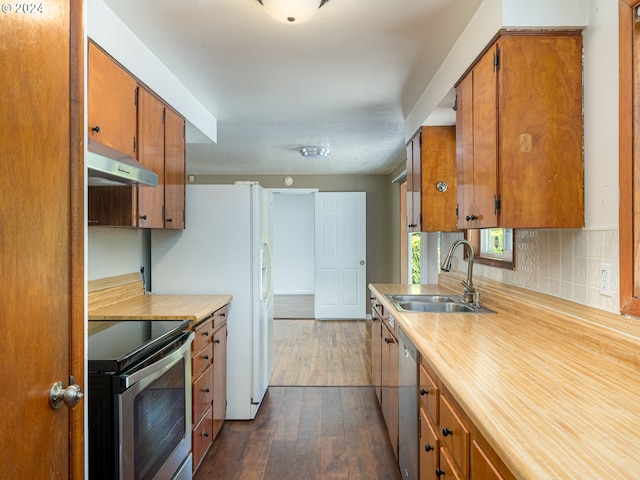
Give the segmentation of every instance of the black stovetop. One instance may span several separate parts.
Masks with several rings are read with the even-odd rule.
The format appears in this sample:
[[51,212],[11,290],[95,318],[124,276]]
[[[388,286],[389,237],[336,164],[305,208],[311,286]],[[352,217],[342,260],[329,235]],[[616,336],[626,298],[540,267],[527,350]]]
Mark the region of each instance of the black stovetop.
[[89,321],[94,324],[99,323],[101,328],[97,328],[95,332],[89,335],[87,348],[89,372],[121,372],[168,344],[189,326],[189,322],[185,320],[133,320],[111,321]]

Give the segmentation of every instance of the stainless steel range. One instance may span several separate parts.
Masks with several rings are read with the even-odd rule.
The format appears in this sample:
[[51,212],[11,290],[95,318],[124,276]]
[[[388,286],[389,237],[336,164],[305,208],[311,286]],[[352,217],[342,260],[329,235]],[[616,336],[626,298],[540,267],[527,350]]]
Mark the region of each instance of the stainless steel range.
[[157,479],[190,479],[192,470],[191,459],[191,386],[190,346],[194,334],[188,331],[188,321],[140,321],[90,321],[89,326],[88,348],[89,362],[88,390],[89,426],[89,475],[91,479],[128,480]]

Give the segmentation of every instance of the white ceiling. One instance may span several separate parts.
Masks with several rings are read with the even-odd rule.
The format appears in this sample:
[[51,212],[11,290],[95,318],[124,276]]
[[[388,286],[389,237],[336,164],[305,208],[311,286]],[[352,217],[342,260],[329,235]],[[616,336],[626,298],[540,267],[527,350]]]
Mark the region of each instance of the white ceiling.
[[[218,120],[218,143],[208,142],[204,135],[187,135],[187,172],[193,174],[332,174],[389,173],[404,157],[405,132],[404,119],[483,0],[331,0],[320,9],[315,18],[304,24],[281,24],[269,17],[257,0],[104,0],[107,4]],[[296,151],[303,145],[330,146],[331,155],[323,160],[302,158]],[[450,96],[442,102],[447,108],[453,103]]]

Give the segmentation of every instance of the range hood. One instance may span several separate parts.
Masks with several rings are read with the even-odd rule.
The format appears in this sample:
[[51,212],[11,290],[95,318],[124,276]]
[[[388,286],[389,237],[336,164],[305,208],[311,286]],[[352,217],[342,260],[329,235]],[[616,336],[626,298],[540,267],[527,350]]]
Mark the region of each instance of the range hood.
[[151,186],[156,187],[158,184],[158,175],[144,166],[135,159],[129,156],[97,142],[89,140],[87,156],[86,160],[88,172],[88,186],[130,186],[134,185],[143,186]]

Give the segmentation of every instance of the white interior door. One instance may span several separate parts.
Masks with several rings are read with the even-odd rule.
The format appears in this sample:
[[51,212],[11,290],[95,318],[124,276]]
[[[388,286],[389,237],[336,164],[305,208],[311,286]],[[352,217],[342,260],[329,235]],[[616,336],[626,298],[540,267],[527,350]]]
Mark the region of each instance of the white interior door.
[[362,319],[366,317],[366,192],[317,192],[315,198],[315,319]]

